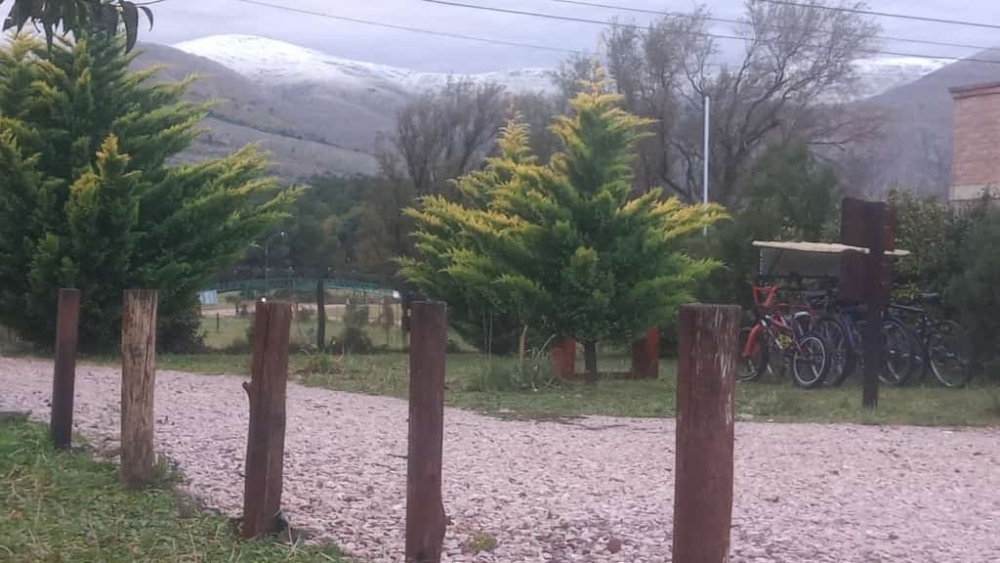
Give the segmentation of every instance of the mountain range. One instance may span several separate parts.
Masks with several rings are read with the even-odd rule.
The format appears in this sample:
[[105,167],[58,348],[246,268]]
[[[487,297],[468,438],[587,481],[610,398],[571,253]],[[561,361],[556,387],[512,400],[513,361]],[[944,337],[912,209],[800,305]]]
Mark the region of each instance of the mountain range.
[[[194,101],[218,100],[205,124],[207,130],[184,157],[188,159],[220,155],[254,141],[272,153],[276,174],[291,181],[318,173],[349,174],[373,174],[377,169],[375,155],[386,134],[393,129],[395,111],[424,91],[439,88],[449,79],[449,74],[422,72],[340,58],[284,42],[248,35],[215,35],[172,45],[144,44],[136,66],[163,65],[162,77],[174,81],[195,72],[203,77],[191,87],[189,95]],[[948,90],[950,86],[1000,79],[1000,65],[969,61],[951,62],[907,57],[898,57],[858,61],[859,82],[849,102],[855,106],[876,105],[888,109],[884,148],[878,152],[885,183],[911,185],[924,182],[929,159],[946,168],[950,162],[951,100]],[[554,91],[547,68],[529,68],[463,76],[472,80],[498,82],[513,91]],[[1000,61],[999,53],[987,52],[975,56],[976,60],[990,55]]]

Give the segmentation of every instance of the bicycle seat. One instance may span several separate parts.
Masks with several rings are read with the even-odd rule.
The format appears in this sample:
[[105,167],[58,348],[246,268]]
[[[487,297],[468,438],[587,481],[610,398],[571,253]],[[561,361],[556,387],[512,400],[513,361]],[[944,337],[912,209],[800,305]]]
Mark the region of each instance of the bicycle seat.
[[941,296],[940,293],[920,293],[919,296],[922,301],[929,302],[937,302],[941,300]]

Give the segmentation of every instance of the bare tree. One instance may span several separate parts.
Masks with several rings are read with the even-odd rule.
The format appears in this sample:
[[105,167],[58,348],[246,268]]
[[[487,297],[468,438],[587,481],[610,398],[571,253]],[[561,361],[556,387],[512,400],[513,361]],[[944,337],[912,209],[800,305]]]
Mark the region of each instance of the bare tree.
[[399,111],[393,147],[399,155],[418,196],[448,191],[448,181],[478,165],[491,148],[500,129],[508,117],[504,87],[493,83],[475,83],[469,80],[450,80],[442,90],[425,94]]
[[856,77],[855,62],[873,48],[879,29],[869,18],[856,13],[815,8],[822,0],[800,5],[776,4],[747,0],[743,22],[733,31],[745,44],[742,60],[738,65],[717,64],[718,43],[708,24],[709,13],[703,8],[692,14],[667,14],[647,28],[614,23],[606,36],[607,64],[616,91],[623,95],[628,110],[659,121],[652,135],[640,149],[639,180],[646,187],[662,183],[683,198],[692,199],[701,191],[703,154],[703,100],[706,94],[711,98],[711,191],[714,200],[732,204],[742,176],[763,145],[792,131],[809,136],[809,142],[843,144],[861,131],[846,132],[856,124],[845,122],[841,113],[816,111],[817,106],[828,104],[853,87]]

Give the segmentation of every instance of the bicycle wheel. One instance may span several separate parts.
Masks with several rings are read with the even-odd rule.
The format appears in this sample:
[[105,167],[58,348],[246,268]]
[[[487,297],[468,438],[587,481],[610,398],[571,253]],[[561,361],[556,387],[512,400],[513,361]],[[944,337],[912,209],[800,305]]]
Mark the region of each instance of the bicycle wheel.
[[915,370],[915,359],[920,353],[915,353],[913,340],[906,325],[897,319],[891,318],[884,321],[883,326],[885,341],[885,367],[880,377],[881,381],[890,386],[902,386]]
[[829,369],[828,353],[823,340],[816,336],[809,335],[799,341],[793,354],[792,363],[793,378],[797,386],[809,389],[818,387],[822,385]]
[[756,382],[761,378],[768,364],[769,352],[769,347],[767,336],[764,331],[758,331],[749,353],[745,357],[746,345],[754,327],[746,327],[740,330],[739,339],[739,368],[737,374],[738,381]]
[[971,378],[972,372],[969,366],[970,353],[969,342],[959,324],[953,321],[941,321],[931,333],[928,352],[931,371],[939,382],[946,387],[953,388],[965,386]]
[[854,366],[856,362],[855,355],[847,328],[842,321],[832,316],[824,316],[818,321],[816,333],[825,343],[830,356],[830,366],[825,382],[831,386],[840,386],[844,381],[854,370]]

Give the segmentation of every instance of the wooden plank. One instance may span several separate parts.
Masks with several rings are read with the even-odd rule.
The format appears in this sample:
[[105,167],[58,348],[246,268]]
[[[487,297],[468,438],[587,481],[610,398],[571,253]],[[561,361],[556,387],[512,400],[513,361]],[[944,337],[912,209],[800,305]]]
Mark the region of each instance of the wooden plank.
[[72,438],[75,385],[75,371],[77,355],[80,296],[79,290],[65,288],[59,290],[53,383],[51,406],[50,430],[53,442],[57,449],[70,449]]
[[440,563],[446,525],[442,494],[442,473],[444,394],[447,330],[447,308],[443,302],[419,301],[412,305],[410,356],[409,419],[405,558],[407,563]]
[[279,532],[282,524],[279,518],[283,485],[283,461],[286,420],[286,400],[290,330],[292,311],[290,303],[274,302],[257,302],[255,311],[253,352],[250,386],[243,386],[248,391],[250,410],[245,471],[244,506],[241,535],[247,539]]
[[734,409],[735,378],[738,350],[738,334],[741,312],[739,306],[707,305],[685,305],[680,310],[677,398],[676,457],[672,561],[687,563],[723,563],[728,561],[733,499]]
[[125,290],[122,323],[121,450],[121,477],[126,486],[136,488],[148,486],[153,478],[155,466],[154,439],[154,406],[157,294],[155,290]]

